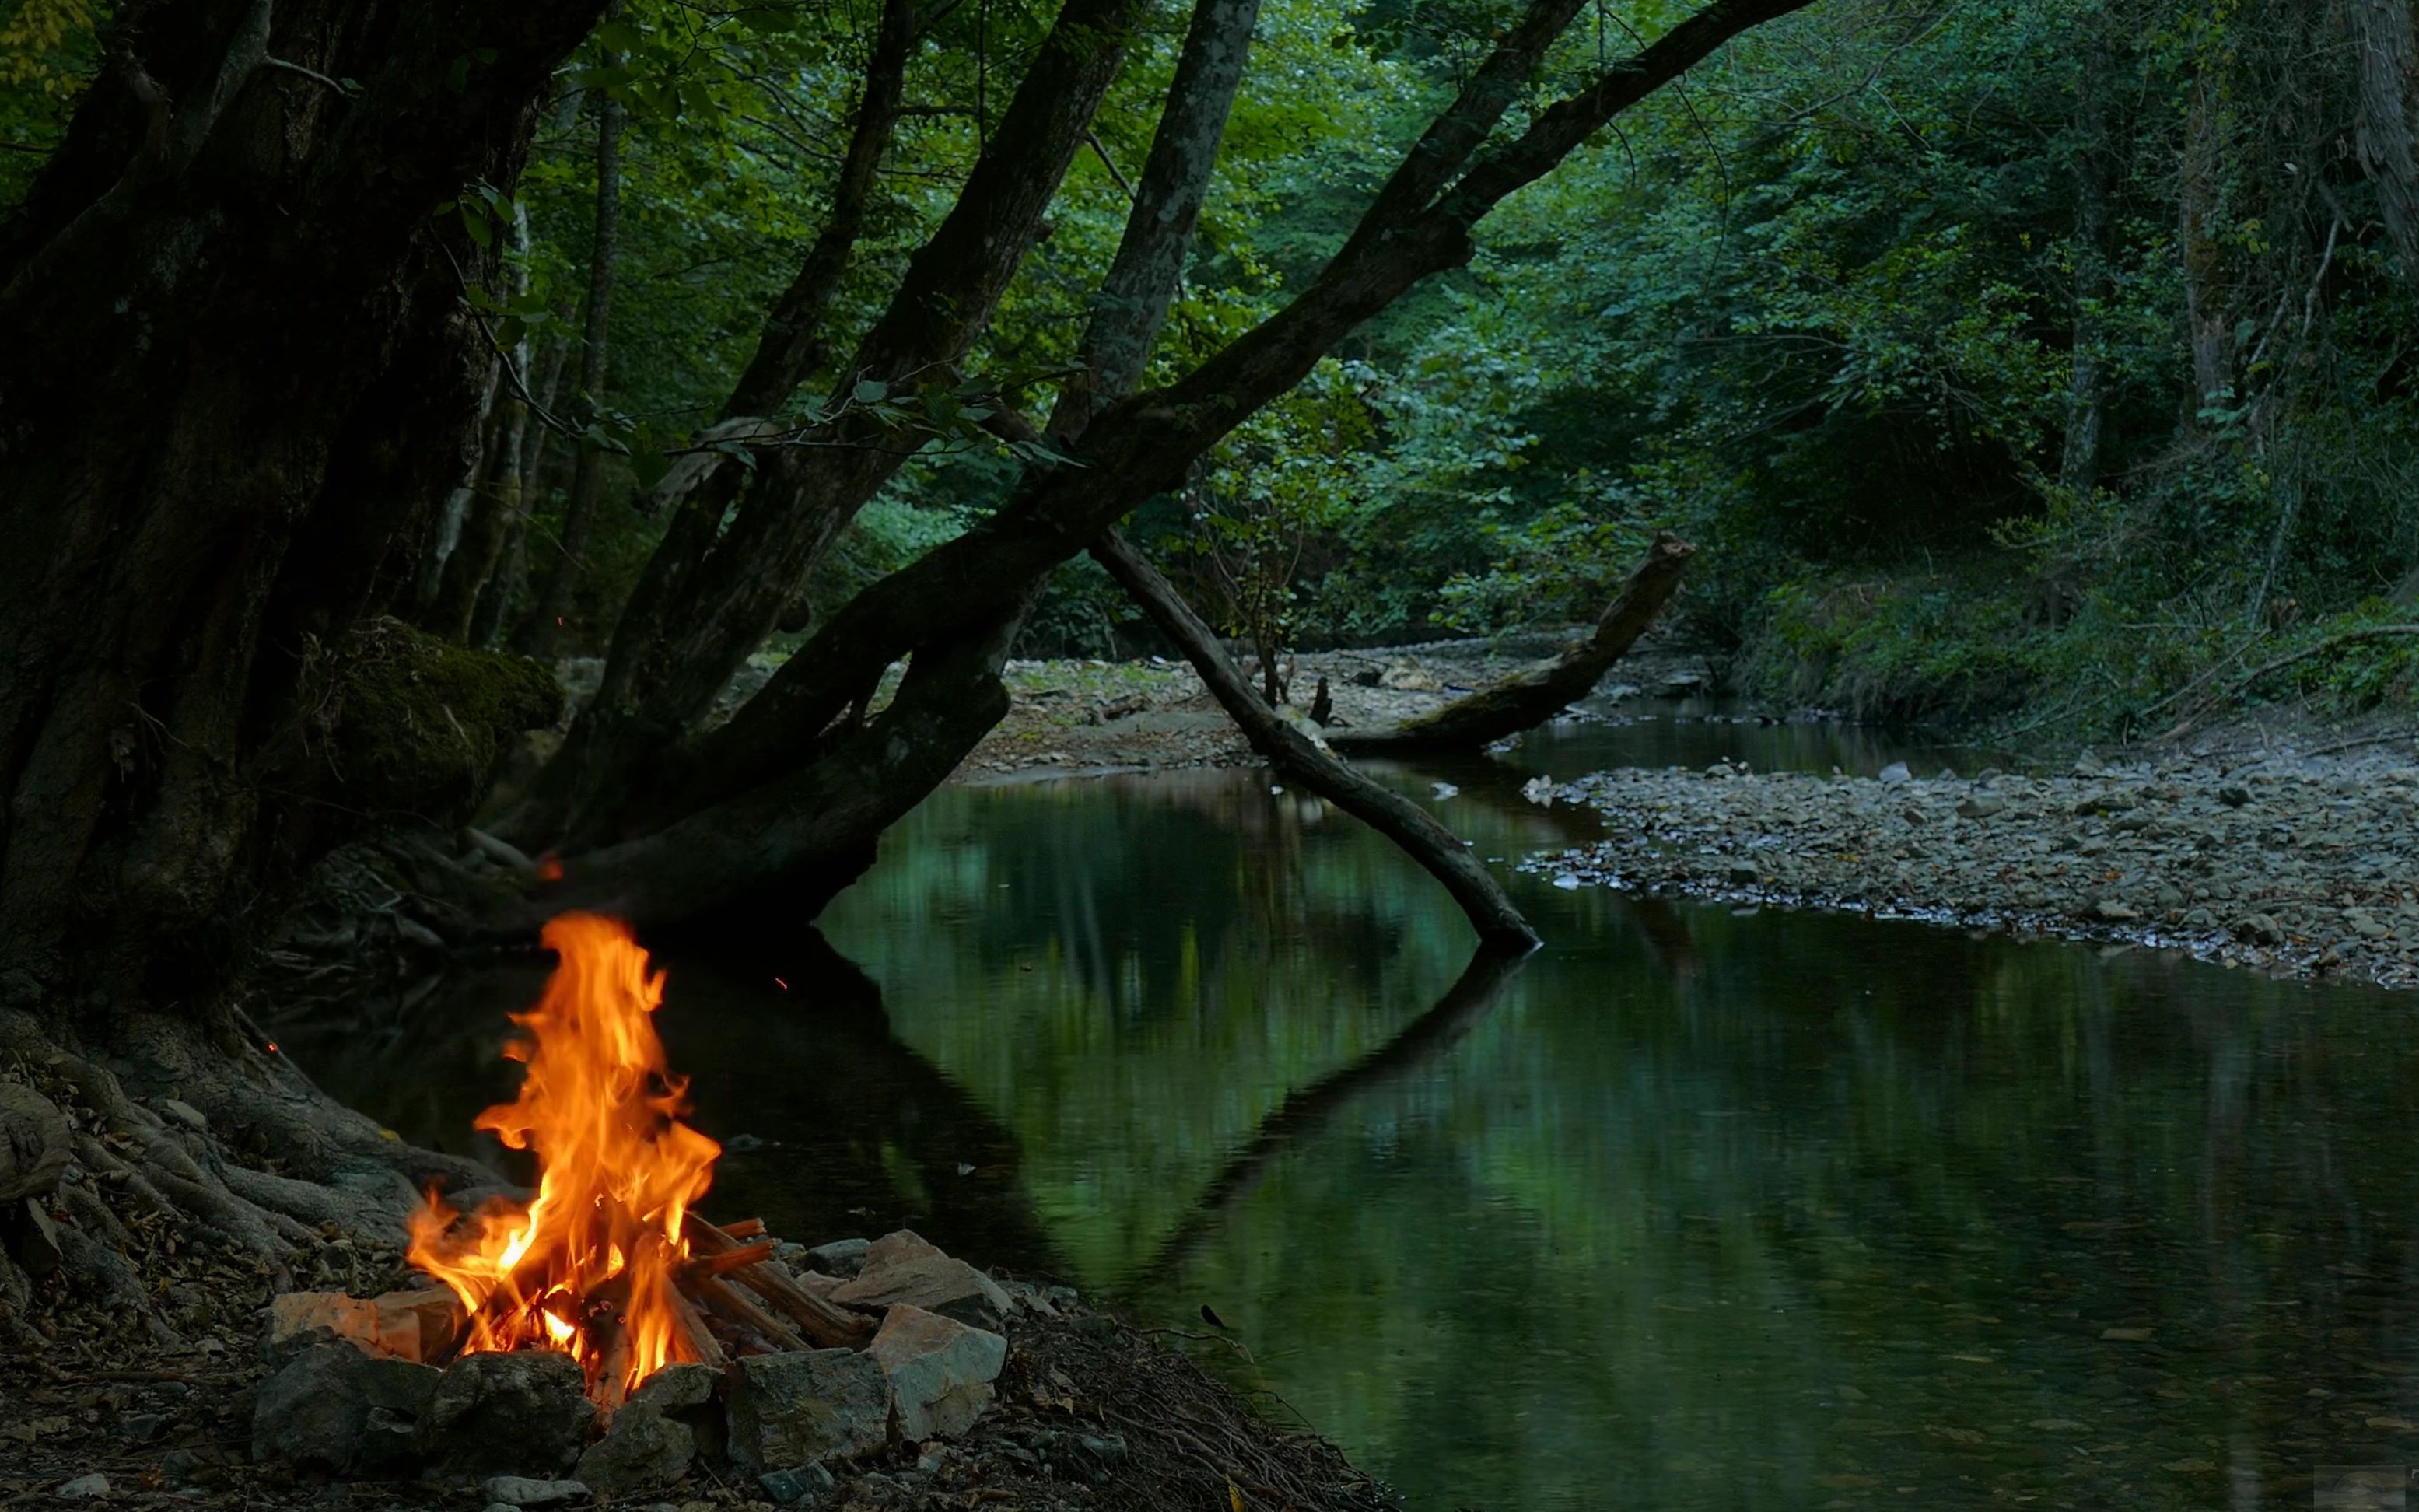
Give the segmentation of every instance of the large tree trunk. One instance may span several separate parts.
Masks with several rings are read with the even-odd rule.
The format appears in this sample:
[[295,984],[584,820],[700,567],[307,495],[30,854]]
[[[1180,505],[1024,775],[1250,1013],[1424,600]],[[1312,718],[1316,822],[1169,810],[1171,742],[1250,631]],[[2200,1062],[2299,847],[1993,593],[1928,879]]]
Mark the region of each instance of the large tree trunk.
[[[95,1142],[79,1156],[272,1260],[313,1217],[399,1211],[411,1181],[444,1170],[318,1097],[219,991],[247,935],[306,858],[356,824],[360,783],[338,795],[328,734],[352,671],[408,644],[374,616],[406,590],[435,505],[465,473],[489,348],[463,310],[462,280],[492,278],[493,261],[436,208],[475,180],[509,188],[520,173],[534,100],[594,18],[594,0],[391,7],[339,0],[212,0],[175,6],[136,2],[117,10],[110,64],[80,106],[67,144],[0,232],[0,1048],[58,1072],[122,1152]],[[215,1132],[278,1155],[292,1178],[382,1172],[363,1209],[298,1181],[226,1165],[135,1101],[171,1088],[209,1115]]]
[[[842,368],[828,406],[836,418],[797,437],[765,445],[736,505],[711,487],[684,500],[619,621],[602,681],[526,807],[506,821],[512,836],[531,847],[604,843],[629,834],[630,800],[655,785],[652,769],[699,721],[747,655],[757,648],[836,536],[906,461],[914,435],[856,398],[862,385],[948,385],[1040,232],[1046,211],[1123,59],[1141,0],[1066,0],[991,144],[968,177],[952,209],[910,263],[899,289]],[[977,622],[1000,613],[1029,586],[1022,578],[990,597]]]

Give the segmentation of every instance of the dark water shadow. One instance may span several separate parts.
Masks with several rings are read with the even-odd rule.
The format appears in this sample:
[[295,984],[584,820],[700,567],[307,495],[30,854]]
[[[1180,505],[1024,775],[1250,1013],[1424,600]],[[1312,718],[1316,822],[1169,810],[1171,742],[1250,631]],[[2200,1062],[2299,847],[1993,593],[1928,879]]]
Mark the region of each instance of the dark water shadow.
[[[704,1210],[720,1217],[762,1216],[777,1234],[810,1242],[913,1227],[938,1243],[1015,1270],[1057,1274],[1067,1266],[1038,1218],[1025,1182],[1023,1144],[969,1092],[894,1034],[877,985],[812,930],[790,930],[778,951],[735,964],[669,958],[667,999],[656,1019],[673,1066],[689,1078],[694,1124],[727,1145]],[[535,1002],[550,965],[535,953],[524,960],[479,964],[413,993],[272,1021],[285,1050],[328,1091],[416,1145],[478,1159],[516,1180],[532,1179],[528,1159],[470,1127],[480,1110],[514,1097],[521,1072],[501,1056],[512,1014]]]

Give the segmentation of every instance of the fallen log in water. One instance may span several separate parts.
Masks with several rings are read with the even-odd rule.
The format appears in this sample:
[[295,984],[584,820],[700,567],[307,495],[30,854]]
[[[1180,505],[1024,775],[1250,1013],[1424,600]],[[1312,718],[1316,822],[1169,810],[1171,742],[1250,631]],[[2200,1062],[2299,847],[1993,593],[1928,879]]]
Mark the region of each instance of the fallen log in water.
[[1090,552],[1180,649],[1256,749],[1303,786],[1368,824],[1413,856],[1446,887],[1488,946],[1526,949],[1538,944],[1538,936],[1498,883],[1463,842],[1427,810],[1349,766],[1306,731],[1286,719],[1259,699],[1218,644],[1210,629],[1146,558],[1114,529],[1095,542]]
[[1669,532],[1659,533],[1643,560],[1586,640],[1574,643],[1558,658],[1523,671],[1435,710],[1397,725],[1333,733],[1329,741],[1338,749],[1355,752],[1399,752],[1475,749],[1541,724],[1588,694],[1607,671],[1654,623],[1676,589],[1695,548]]

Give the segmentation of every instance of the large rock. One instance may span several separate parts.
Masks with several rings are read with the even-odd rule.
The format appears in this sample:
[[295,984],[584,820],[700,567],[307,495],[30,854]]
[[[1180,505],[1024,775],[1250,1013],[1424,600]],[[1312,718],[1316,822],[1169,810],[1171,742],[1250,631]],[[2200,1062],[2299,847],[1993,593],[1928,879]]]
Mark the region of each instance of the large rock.
[[664,1367],[647,1380],[614,1416],[606,1435],[581,1454],[577,1477],[603,1494],[621,1496],[661,1489],[678,1481],[699,1453],[716,1454],[721,1450],[718,1419],[713,1399],[720,1373],[701,1364],[681,1364]]
[[1010,1307],[1009,1296],[998,1284],[965,1262],[950,1257],[912,1231],[901,1229],[873,1242],[867,1250],[859,1274],[832,1292],[833,1301],[848,1305],[878,1309],[905,1304],[950,1318],[974,1328],[996,1332]]
[[476,1473],[502,1473],[545,1476],[570,1468],[579,1455],[596,1409],[584,1396],[581,1371],[571,1356],[551,1352],[478,1353],[467,1355],[446,1369],[418,1427],[422,1450],[449,1469]]
[[887,1443],[891,1392],[883,1366],[869,1355],[843,1349],[746,1356],[727,1366],[730,1456],[757,1474],[832,1458],[845,1458],[880,1449]]
[[0,1204],[54,1192],[73,1154],[72,1135],[64,1113],[47,1099],[23,1084],[0,1079]]
[[1005,1365],[1007,1347],[1005,1338],[909,1304],[891,1306],[883,1326],[867,1350],[888,1378],[900,1436],[910,1443],[963,1433],[994,1397],[992,1384]]
[[306,1469],[344,1474],[393,1469],[413,1458],[416,1432],[435,1397],[441,1378],[436,1369],[408,1361],[374,1357],[343,1341],[325,1341],[304,1347],[262,1384],[254,1397],[253,1453],[254,1459],[279,1458]]

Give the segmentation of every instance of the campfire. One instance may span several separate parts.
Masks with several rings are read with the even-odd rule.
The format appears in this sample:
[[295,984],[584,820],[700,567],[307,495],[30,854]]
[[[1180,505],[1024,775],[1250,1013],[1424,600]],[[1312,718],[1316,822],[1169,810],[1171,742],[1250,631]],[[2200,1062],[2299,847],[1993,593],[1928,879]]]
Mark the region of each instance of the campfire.
[[809,1247],[778,1242],[755,1218],[718,1227],[699,1213],[722,1147],[688,1124],[687,1083],[670,1071],[655,1022],[666,981],[620,920],[576,913],[553,919],[542,935],[561,963],[506,1053],[526,1067],[518,1095],[475,1120],[537,1163],[536,1192],[521,1198],[491,1197],[466,1213],[434,1194],[409,1216],[407,1256],[425,1285],[376,1297],[298,1291],[273,1299],[262,1351],[273,1369],[254,1401],[254,1455],[331,1473],[576,1473],[583,1494],[631,1495],[681,1484],[696,1462],[743,1469],[783,1505],[831,1481],[824,1467],[966,1431],[991,1402],[1007,1356],[1006,1319],[1019,1305],[1050,1313],[1039,1290],[1006,1287],[905,1229]]
[[[528,1068],[517,1099],[483,1112],[474,1125],[535,1156],[540,1179],[534,1201],[492,1198],[467,1215],[435,1196],[410,1218],[408,1260],[453,1290],[468,1315],[459,1352],[555,1351],[578,1361],[592,1397],[610,1410],[665,1365],[687,1362],[721,1365],[730,1354],[864,1343],[869,1321],[809,1293],[769,1261],[776,1246],[755,1221],[718,1229],[693,1211],[710,1186],[720,1145],[686,1123],[686,1081],[670,1071],[654,1022],[666,981],[620,920],[574,913],[548,922],[542,938],[561,962],[534,1010],[513,1017],[523,1033],[505,1052]],[[699,1309],[722,1320],[720,1337]]]

